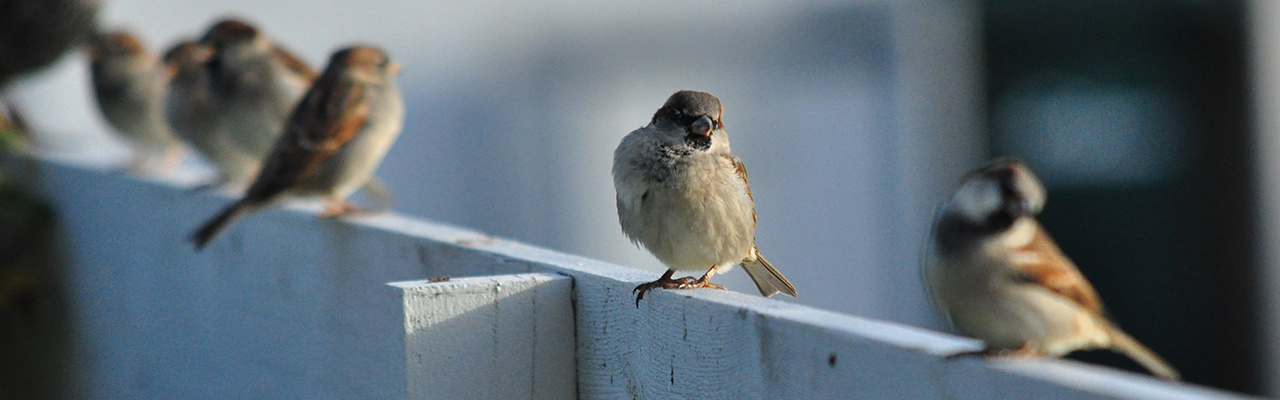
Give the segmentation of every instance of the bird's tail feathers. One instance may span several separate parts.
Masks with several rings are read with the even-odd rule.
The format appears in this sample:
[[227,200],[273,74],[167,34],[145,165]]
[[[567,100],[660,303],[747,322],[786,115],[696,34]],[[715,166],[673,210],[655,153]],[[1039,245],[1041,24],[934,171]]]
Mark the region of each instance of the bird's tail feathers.
[[203,225],[191,235],[190,240],[196,251],[201,250],[237,221],[259,207],[258,205],[245,202],[244,200],[240,200],[225,208],[216,216]]
[[763,296],[768,297],[778,293],[783,293],[793,297],[797,296],[797,292],[792,284],[779,272],[759,253],[758,249],[753,248],[754,259],[744,260],[741,265],[756,285],[758,289]]
[[361,188],[363,193],[378,204],[379,209],[389,209],[394,203],[394,196],[385,182],[376,175],[372,175]]
[[1154,375],[1163,379],[1176,381],[1180,379],[1180,375],[1171,365],[1149,349],[1130,336],[1114,326],[1111,330],[1111,349],[1129,357],[1149,371]]

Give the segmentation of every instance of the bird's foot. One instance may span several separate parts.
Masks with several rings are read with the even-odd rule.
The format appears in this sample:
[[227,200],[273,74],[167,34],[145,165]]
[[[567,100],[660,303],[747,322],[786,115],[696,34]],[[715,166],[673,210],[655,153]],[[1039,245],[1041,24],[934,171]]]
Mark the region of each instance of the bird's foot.
[[675,281],[679,283],[674,287],[665,287],[669,289],[688,289],[709,288],[713,289],[726,290],[724,286],[709,282],[709,276],[703,276],[702,278],[696,279],[692,277],[685,277]]
[[326,199],[324,204],[324,208],[319,215],[319,218],[333,218],[341,216],[354,215],[369,213],[370,211],[366,209],[358,207],[344,200]]
[[690,289],[707,288],[725,290],[724,286],[712,283],[709,280],[713,273],[712,271],[700,278],[686,277],[675,279],[671,278],[675,270],[669,270],[661,277],[655,281],[639,285],[633,291],[636,295],[636,306],[638,307],[640,301],[646,293],[656,288],[671,289]]
[[1042,355],[1042,352],[1036,347],[1028,343],[1024,343],[1021,347],[1014,349],[986,347],[980,350],[968,351],[964,351],[944,356],[949,359],[968,356],[991,357],[1010,357],[1029,358]]
[[159,163],[159,173],[167,173],[176,169],[186,156],[185,152],[181,146],[172,145],[165,148],[162,153]]
[[1024,343],[1020,348],[1014,349],[1005,349],[997,350],[996,355],[1006,357],[1032,358],[1042,355],[1043,353],[1039,348],[1028,343]]

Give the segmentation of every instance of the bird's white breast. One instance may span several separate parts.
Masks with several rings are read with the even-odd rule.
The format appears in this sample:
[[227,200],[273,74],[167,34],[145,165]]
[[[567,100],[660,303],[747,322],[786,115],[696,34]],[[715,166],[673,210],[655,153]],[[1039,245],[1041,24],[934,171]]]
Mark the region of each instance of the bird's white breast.
[[615,185],[618,195],[619,217],[625,234],[641,244],[670,268],[680,270],[705,270],[713,266],[727,267],[747,257],[754,243],[753,205],[744,183],[738,175],[734,166],[724,153],[710,152],[694,152],[669,165],[657,162],[653,155],[656,144],[646,142],[643,138],[627,137],[615,157]]

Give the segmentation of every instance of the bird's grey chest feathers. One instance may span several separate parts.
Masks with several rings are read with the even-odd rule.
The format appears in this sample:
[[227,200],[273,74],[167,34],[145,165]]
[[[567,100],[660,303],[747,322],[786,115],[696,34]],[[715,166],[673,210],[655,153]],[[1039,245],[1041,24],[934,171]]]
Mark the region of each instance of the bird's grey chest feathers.
[[620,221],[625,234],[643,245],[668,266],[677,269],[704,269],[712,265],[737,262],[747,257],[754,240],[753,206],[744,183],[738,175],[728,152],[702,151],[686,146],[667,146],[655,141],[636,143],[623,143],[623,149],[631,158],[620,159],[615,174]]
[[683,185],[688,177],[679,172],[684,169],[692,162],[694,150],[688,147],[666,146],[653,144],[650,151],[645,152],[646,157],[641,157],[636,160],[637,170],[642,172],[642,179],[649,187],[673,187]]
[[96,95],[104,115],[110,124],[141,145],[167,145],[171,135],[167,126],[164,122],[163,109],[163,101],[166,91],[166,81],[163,76],[164,71],[158,66],[144,66],[137,63],[127,63],[121,62],[95,66],[93,71]]

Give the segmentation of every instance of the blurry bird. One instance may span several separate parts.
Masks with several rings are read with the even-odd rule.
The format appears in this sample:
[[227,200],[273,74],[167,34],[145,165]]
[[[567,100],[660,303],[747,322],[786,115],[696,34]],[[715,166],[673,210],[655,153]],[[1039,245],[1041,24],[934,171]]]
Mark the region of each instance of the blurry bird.
[[90,48],[92,80],[99,108],[109,124],[131,144],[135,152],[134,162],[132,170],[136,171],[145,166],[148,159],[158,154],[164,154],[161,169],[167,169],[179,162],[180,152],[177,140],[170,129],[164,115],[164,105],[167,86],[167,74],[164,66],[157,56],[147,50],[135,35],[122,31],[97,35],[92,40]]
[[70,48],[88,35],[94,28],[99,5],[99,0],[0,0],[0,89],[17,76],[40,69],[54,62]]
[[[756,213],[745,169],[740,159],[731,152],[728,137],[721,120],[723,109],[719,100],[707,92],[679,91],[671,96],[655,114],[649,124],[625,136],[614,153],[613,173],[619,219],[624,234],[634,242],[641,244],[669,268],[659,280],[637,286],[636,306],[646,293],[655,288],[675,289],[724,288],[708,281],[714,274],[725,272],[740,263],[765,297],[778,293],[797,296],[793,285],[762,257],[755,244]],[[671,279],[676,270],[707,271],[701,278]]]
[[294,107],[315,78],[315,72],[302,61],[273,43],[257,29],[242,21],[228,19],[217,23],[201,38],[201,43],[215,50],[207,65],[212,93],[217,105],[217,118],[222,129],[231,134],[232,141],[246,152],[259,158],[265,158],[271,151]]
[[1172,380],[1180,379],[1178,373],[1162,359],[1120,329],[1106,317],[1098,295],[1074,264],[1065,256],[1035,218],[1045,203],[1045,189],[1033,173],[1017,159],[999,159],[970,174],[951,198],[941,206],[936,220],[923,271],[926,286],[936,307],[957,330],[985,341],[984,354],[1044,355],[1061,356],[1076,350],[1102,348],[1125,354],[1159,377]]
[[403,99],[393,79],[399,68],[382,50],[372,47],[352,47],[335,52],[326,69],[295,109],[281,137],[246,195],[199,228],[191,237],[194,247],[201,249],[237,220],[261,208],[290,197],[323,197],[326,203],[322,218],[357,211],[345,199],[368,180],[400,133],[404,117]]
[[251,154],[233,142],[232,137],[219,123],[216,113],[217,107],[210,84],[210,76],[206,66],[213,54],[213,49],[193,41],[183,41],[167,51],[164,59],[168,69],[169,87],[165,110],[166,117],[175,134],[217,168],[220,174],[219,183],[238,188],[247,186],[259,171],[263,156]]

